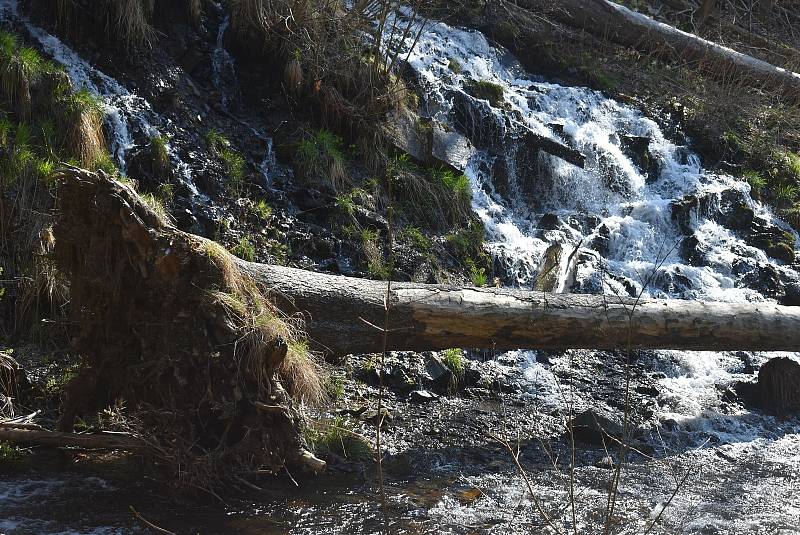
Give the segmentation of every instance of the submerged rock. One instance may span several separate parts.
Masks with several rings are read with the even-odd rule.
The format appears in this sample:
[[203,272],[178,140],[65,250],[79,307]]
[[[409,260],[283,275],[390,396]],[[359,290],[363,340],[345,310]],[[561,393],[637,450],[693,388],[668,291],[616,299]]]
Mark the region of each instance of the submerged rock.
[[571,426],[574,437],[576,441],[598,446],[608,442],[608,436],[619,438],[623,436],[623,429],[620,424],[591,410],[587,410],[576,415],[568,425],[568,429]]

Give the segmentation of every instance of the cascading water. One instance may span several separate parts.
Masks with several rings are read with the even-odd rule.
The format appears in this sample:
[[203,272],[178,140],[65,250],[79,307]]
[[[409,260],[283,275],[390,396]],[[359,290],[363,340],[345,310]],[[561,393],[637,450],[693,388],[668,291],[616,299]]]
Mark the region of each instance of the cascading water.
[[225,35],[230,23],[230,16],[226,15],[218,30],[216,45],[212,55],[212,81],[220,96],[221,103],[226,110],[229,106],[238,93],[238,86],[234,59],[225,47]]
[[[530,287],[555,243],[563,246],[557,288],[566,291],[732,301],[772,300],[770,276],[782,286],[800,281],[793,267],[770,259],[763,246],[735,231],[736,214],[773,233],[790,229],[750,199],[747,185],[728,176],[706,172],[686,143],[665,136],[658,124],[634,110],[587,89],[561,86],[532,78],[505,52],[491,45],[481,34],[429,22],[409,60],[424,93],[424,112],[468,140],[449,162],[465,171],[473,186],[473,208],[486,227],[489,249],[506,284]],[[772,355],[730,353],[659,351],[639,356],[659,387],[657,407],[648,431],[658,432],[659,441],[649,440],[656,457],[668,457],[667,465],[641,460],[625,470],[619,516],[634,519],[628,533],[643,533],[641,522],[654,518],[671,493],[674,467],[702,466],[706,469],[676,496],[663,521],[673,532],[726,533],[792,533],[800,516],[797,486],[800,476],[800,425],[750,411],[724,400],[723,389],[738,379],[752,378],[743,360],[753,369]],[[49,55],[65,67],[74,85],[104,97],[112,150],[122,167],[138,133],[150,136],[159,120],[147,101],[96,69],[54,37],[19,15],[16,0],[0,0],[0,20],[21,22]],[[429,512],[438,531],[457,532],[465,526],[480,525],[495,533],[530,533],[530,525],[542,525],[514,473],[483,472],[463,479],[483,493],[468,505],[446,496]],[[530,393],[529,402],[541,408],[541,418],[562,429],[564,423],[552,415],[563,408],[563,373],[573,358],[604,363],[612,358],[597,352],[571,352],[545,360],[537,352],[516,351],[497,359],[521,366]],[[224,46],[227,18],[217,33],[217,45],[212,57],[212,80],[226,109],[234,103],[237,92],[235,66]],[[565,493],[551,470],[531,475],[533,489],[552,504],[564,503]],[[576,473],[582,502],[602,502],[606,495],[600,478],[585,469]],[[574,408],[610,412],[620,406],[585,390],[574,389]],[[539,149],[543,138],[586,155],[583,169]],[[234,118],[267,145],[260,168],[267,182],[276,167],[271,139],[245,120]],[[174,168],[191,185],[191,167],[170,148]],[[62,483],[21,482],[51,496]],[[500,87],[503,98],[494,103],[476,96]],[[373,507],[369,501],[350,521],[356,527]],[[338,518],[352,512],[350,503],[339,503]],[[0,521],[0,530],[15,530],[15,521]],[[58,526],[34,526],[40,531],[56,532]],[[739,211],[732,216],[719,216],[733,205]],[[81,495],[99,484],[79,485]],[[98,532],[122,532],[114,528],[101,528]]]
[[[17,21],[23,24],[32,37],[52,59],[63,66],[74,88],[87,90],[102,99],[106,127],[110,144],[110,150],[121,170],[125,173],[127,153],[135,147],[134,131],[138,131],[148,138],[159,133],[153,125],[159,122],[151,106],[145,99],[131,92],[116,80],[92,66],[69,47],[43,29],[33,24],[18,11],[18,0],[0,0],[0,21],[8,22]],[[183,161],[171,145],[167,143],[167,150],[174,167],[178,171],[176,175],[195,196],[199,193],[194,184],[190,167]]]
[[[474,149],[447,162],[465,171],[473,187],[473,208],[486,227],[488,248],[508,284],[530,287],[553,244],[561,244],[574,259],[572,266],[564,265],[557,287],[567,291],[741,302],[773,299],[769,285],[760,284],[767,272],[782,284],[798,284],[798,272],[790,265],[770,258],[761,244],[742,236],[734,216],[719,215],[732,205],[773,235],[787,238],[790,248],[796,249],[796,234],[750,198],[748,185],[729,176],[707,172],[685,141],[668,140],[657,123],[637,111],[586,88],[568,87],[533,79],[505,52],[489,44],[482,34],[430,22],[408,58],[424,95],[422,110],[435,120],[469,138]],[[718,488],[707,498],[691,488],[673,502],[672,525],[689,511],[695,515],[685,529],[724,533],[729,523],[733,532],[752,530],[754,526],[786,526],[791,518],[800,518],[797,489],[784,478],[800,477],[800,426],[724,403],[723,389],[753,372],[743,369],[742,358],[758,364],[775,355],[761,354],[661,351],[643,357],[659,382],[658,409],[652,429],[661,435],[658,442],[688,463],[714,463],[716,456],[728,456],[747,470],[762,463],[771,466],[769,474],[737,479],[743,493],[728,497]],[[550,367],[536,362],[536,352],[515,352],[536,399],[547,405],[563,407],[563,393]],[[633,470],[622,493],[650,516],[657,514],[657,485],[650,470]],[[495,487],[484,514],[495,519],[499,501],[512,509],[523,496],[509,481],[473,481],[479,488]],[[540,136],[578,150],[587,156],[583,169],[539,149],[530,136]],[[482,521],[480,507],[466,507],[447,499],[437,508],[443,517],[456,524]],[[578,393],[573,402],[579,411],[603,402]],[[774,499],[770,507],[747,493],[762,492]],[[583,487],[582,491],[600,501],[605,492]],[[741,508],[762,507],[753,517],[747,517]],[[486,92],[503,94],[499,102],[489,102]],[[713,483],[732,477],[728,468],[726,475],[713,475]],[[546,481],[538,483],[545,494],[553,490]],[[714,500],[735,501],[733,509]],[[568,352],[560,361],[566,361],[579,352]]]

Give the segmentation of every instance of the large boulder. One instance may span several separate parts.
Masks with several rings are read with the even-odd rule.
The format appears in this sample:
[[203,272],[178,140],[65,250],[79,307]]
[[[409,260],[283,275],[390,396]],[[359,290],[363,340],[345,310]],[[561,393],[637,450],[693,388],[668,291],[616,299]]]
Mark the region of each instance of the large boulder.
[[778,357],[770,360],[759,369],[757,387],[759,400],[763,407],[779,413],[797,413],[800,409],[800,362],[786,357]]

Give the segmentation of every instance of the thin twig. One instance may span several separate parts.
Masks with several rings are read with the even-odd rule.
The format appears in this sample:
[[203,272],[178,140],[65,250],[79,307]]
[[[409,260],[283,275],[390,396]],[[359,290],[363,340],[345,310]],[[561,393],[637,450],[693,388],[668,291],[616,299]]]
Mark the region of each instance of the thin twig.
[[142,516],[133,506],[129,506],[130,510],[136,519],[151,529],[159,533],[170,535],[176,535],[176,533],[165,529],[158,526],[149,521]]

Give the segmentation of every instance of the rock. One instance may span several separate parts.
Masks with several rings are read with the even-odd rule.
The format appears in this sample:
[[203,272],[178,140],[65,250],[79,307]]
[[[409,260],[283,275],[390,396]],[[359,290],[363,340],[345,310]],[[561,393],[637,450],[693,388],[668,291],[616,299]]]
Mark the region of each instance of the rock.
[[604,469],[613,470],[616,466],[611,456],[606,455],[594,463],[595,467]]
[[306,211],[323,208],[329,205],[331,200],[329,195],[327,195],[316,189],[310,188],[302,188],[296,192],[294,200],[299,208]]
[[645,396],[653,397],[657,397],[659,393],[658,389],[654,386],[640,385],[635,388],[636,392]]
[[432,385],[439,393],[445,393],[449,391],[456,382],[456,378],[453,372],[436,356],[430,356],[425,364],[425,371],[429,377]]
[[652,281],[652,284],[667,293],[673,295],[680,295],[690,291],[694,287],[690,278],[683,274],[680,267],[674,267],[673,269],[661,270],[656,273]]
[[679,247],[679,253],[681,257],[690,264],[694,266],[703,266],[707,264],[706,258],[707,252],[705,247],[695,235],[692,235],[683,239]]
[[756,368],[753,363],[752,355],[750,353],[742,351],[735,352],[736,357],[740,359],[742,363],[742,367],[739,371],[739,373],[746,374],[750,375],[756,373]]
[[784,289],[785,294],[781,300],[781,304],[785,306],[800,306],[800,283],[791,283],[786,285]]
[[745,241],[750,245],[762,249],[771,257],[784,262],[788,264],[794,262],[795,256],[795,239],[793,234],[765,221],[759,219],[753,222],[749,233],[745,237]]
[[472,96],[478,99],[488,101],[492,106],[497,107],[501,105],[504,101],[504,90],[502,86],[490,82],[469,80],[464,86],[465,91]]
[[672,202],[670,207],[671,211],[671,219],[675,221],[681,233],[685,236],[691,236],[693,233],[692,219],[696,216],[696,211],[699,206],[699,201],[696,195],[685,196],[682,200]]
[[470,487],[459,490],[456,495],[456,499],[463,505],[468,505],[475,501],[479,497],[483,494],[478,488],[474,487]]
[[538,226],[544,230],[557,230],[560,226],[560,221],[559,217],[555,214],[551,213],[546,213],[540,218]]
[[539,265],[536,278],[533,287],[534,291],[549,292],[556,292],[560,291],[559,286],[562,280],[562,259],[566,253],[563,244],[552,244],[546,251],[544,257]]
[[787,357],[779,357],[770,360],[761,366],[758,375],[758,396],[761,403],[765,408],[781,413],[795,413],[800,411],[800,362]]
[[418,403],[420,404],[435,401],[439,398],[437,395],[427,390],[415,390],[410,393],[408,397],[408,401],[412,403]]
[[383,407],[380,412],[375,409],[371,409],[364,412],[361,416],[362,420],[376,426],[382,421],[384,427],[393,421],[393,416],[389,409]]
[[383,381],[386,386],[391,389],[402,392],[409,392],[414,389],[416,381],[411,377],[410,377],[404,368],[398,364],[390,367],[383,377]]
[[464,385],[467,387],[476,387],[481,386],[484,382],[483,374],[481,373],[480,369],[471,362],[467,360],[464,375]]
[[771,264],[758,264],[755,268],[745,273],[743,277],[738,281],[737,285],[741,285],[755,290],[767,297],[776,297],[783,296],[785,291],[778,270]]
[[655,181],[660,176],[660,170],[657,162],[652,156],[650,149],[651,140],[649,137],[624,134],[620,136],[620,142],[622,151],[645,176],[648,183]]
[[623,429],[621,425],[609,419],[590,410],[587,410],[575,416],[571,422],[574,440],[596,446],[603,446],[604,440],[608,443],[608,435],[618,438],[621,438],[623,434]]
[[607,225],[602,224],[597,228],[595,237],[591,243],[591,248],[598,252],[601,256],[605,257],[609,254],[611,238],[610,237],[610,230]]

